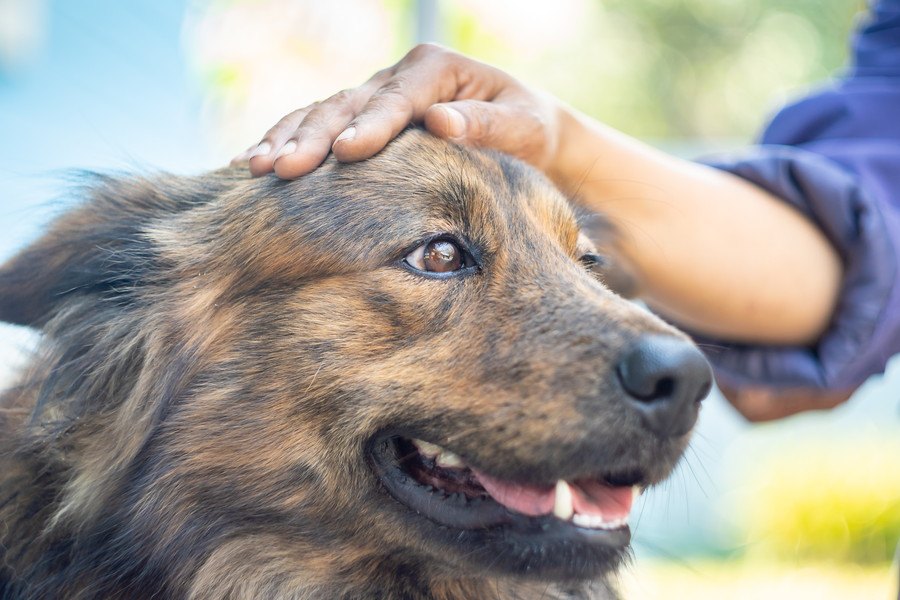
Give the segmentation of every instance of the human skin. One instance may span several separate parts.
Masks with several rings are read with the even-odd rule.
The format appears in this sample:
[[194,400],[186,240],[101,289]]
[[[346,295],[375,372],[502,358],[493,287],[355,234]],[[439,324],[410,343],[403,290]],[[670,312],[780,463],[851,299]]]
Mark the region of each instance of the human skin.
[[[507,151],[540,169],[587,210],[603,213],[615,229],[613,257],[633,275],[636,292],[663,316],[700,334],[738,342],[798,346],[812,344],[827,327],[835,306],[842,277],[841,259],[823,234],[801,214],[767,192],[732,174],[665,154],[580,113],[548,95],[530,89],[502,71],[432,44],[414,47],[399,63],[375,74],[368,82],[286,115],[255,145],[234,160],[248,161],[255,176],[273,171],[281,178],[295,178],[314,170],[331,151],[339,161],[358,161],[374,155],[411,122],[422,123],[432,134],[458,143]],[[839,401],[834,394],[774,390],[763,387],[729,391],[729,399],[746,417],[761,421],[812,408],[827,408]]]

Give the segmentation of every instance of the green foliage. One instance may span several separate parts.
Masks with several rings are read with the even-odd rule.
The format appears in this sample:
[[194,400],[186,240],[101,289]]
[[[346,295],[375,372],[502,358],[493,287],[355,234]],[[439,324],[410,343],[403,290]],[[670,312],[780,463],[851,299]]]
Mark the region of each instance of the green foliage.
[[[553,4],[573,10],[579,17],[555,25],[557,31],[537,29],[526,44],[489,21],[476,3],[445,3],[444,30],[448,44],[475,56],[513,71],[518,76],[556,94],[584,111],[634,135],[656,138],[748,137],[757,133],[772,109],[809,86],[826,79],[845,65],[848,39],[855,17],[865,4],[860,0],[655,0],[569,0]],[[529,28],[527,7],[519,11],[509,10],[510,27]]]
[[748,553],[759,557],[808,560],[812,559],[870,564],[890,562],[900,539],[900,441],[880,439],[862,439],[854,441],[844,440],[834,446],[826,441],[804,445],[802,450],[783,455],[774,454],[758,464],[748,475],[748,487],[739,509],[745,520]]

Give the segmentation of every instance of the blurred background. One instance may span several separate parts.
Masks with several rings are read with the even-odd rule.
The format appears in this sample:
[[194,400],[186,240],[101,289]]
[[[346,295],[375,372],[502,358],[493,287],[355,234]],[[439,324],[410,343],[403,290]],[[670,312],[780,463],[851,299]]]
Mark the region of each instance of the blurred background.
[[[498,66],[622,130],[685,157],[749,144],[776,106],[840,73],[847,56],[847,36],[866,8],[857,0],[491,0],[343,0],[332,2],[309,0],[80,0],[0,0],[0,261],[37,234],[40,225],[68,203],[66,175],[70,169],[199,171],[217,167],[252,143],[282,114],[359,82],[396,60],[418,40],[436,40]],[[626,598],[895,598],[896,566],[891,567],[900,530],[900,363],[894,360],[886,376],[873,378],[845,405],[829,413],[804,415],[772,424],[749,426],[716,393],[705,403],[698,431],[683,465],[664,486],[647,492],[636,510],[635,560],[621,577]],[[5,384],[34,334],[4,326],[0,330],[0,385]]]

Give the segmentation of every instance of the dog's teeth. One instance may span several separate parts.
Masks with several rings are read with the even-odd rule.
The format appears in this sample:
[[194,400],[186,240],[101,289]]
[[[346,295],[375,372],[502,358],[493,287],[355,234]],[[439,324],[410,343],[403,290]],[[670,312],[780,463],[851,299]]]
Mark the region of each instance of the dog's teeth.
[[439,455],[443,452],[442,448],[434,444],[418,439],[414,439],[413,441],[421,454],[427,457],[432,458]]
[[596,517],[591,515],[575,514],[572,520],[575,525],[580,527],[594,529],[603,524],[603,520],[602,517]]
[[603,516],[599,516],[580,514],[575,514],[572,519],[574,525],[587,529],[596,529],[613,530],[627,525],[628,521],[627,517],[608,521],[604,520]]
[[428,458],[432,458],[438,466],[446,468],[459,468],[465,466],[461,458],[454,453],[444,449],[435,444],[418,439],[412,439],[420,454]]
[[556,517],[562,520],[569,520],[574,515],[573,498],[572,493],[568,483],[563,480],[559,480],[556,485],[555,494],[555,499],[553,513]]
[[435,457],[435,461],[438,466],[446,468],[458,468],[464,466],[464,463],[459,456],[447,450],[443,450]]
[[603,528],[606,523],[601,516],[579,514],[573,515],[573,523],[580,527],[594,529]]
[[632,489],[633,495],[633,499],[636,500],[639,498],[643,491],[642,487],[638,485],[634,485]]

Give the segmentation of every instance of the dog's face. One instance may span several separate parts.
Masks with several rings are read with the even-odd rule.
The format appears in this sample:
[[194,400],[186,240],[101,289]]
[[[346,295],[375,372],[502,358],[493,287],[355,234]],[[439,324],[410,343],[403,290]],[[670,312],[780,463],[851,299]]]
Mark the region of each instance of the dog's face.
[[[344,166],[331,161],[301,181],[250,180],[236,170],[184,181],[107,182],[85,207],[63,219],[50,234],[0,271],[0,317],[43,327],[56,344],[49,365],[77,363],[83,370],[44,384],[37,424],[49,410],[66,435],[60,452],[70,471],[58,510],[59,520],[120,527],[149,555],[198,566],[194,575],[210,587],[227,572],[246,572],[248,562],[306,581],[352,576],[363,563],[372,579],[385,569],[480,577],[501,573],[560,580],[588,579],[616,566],[630,541],[627,520],[635,486],[648,486],[665,478],[681,455],[709,380],[707,366],[680,333],[609,291],[585,266],[596,258],[561,195],[531,169],[502,156],[464,150],[410,130],[372,160]],[[645,358],[655,352],[664,374]],[[80,350],[69,348],[76,327]],[[92,398],[71,399],[88,387]]]

